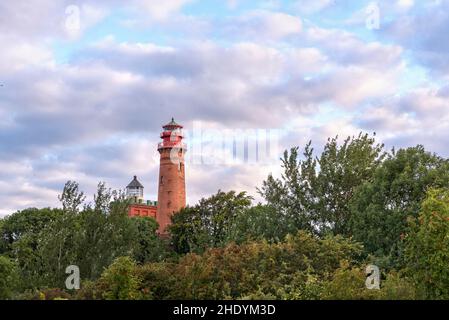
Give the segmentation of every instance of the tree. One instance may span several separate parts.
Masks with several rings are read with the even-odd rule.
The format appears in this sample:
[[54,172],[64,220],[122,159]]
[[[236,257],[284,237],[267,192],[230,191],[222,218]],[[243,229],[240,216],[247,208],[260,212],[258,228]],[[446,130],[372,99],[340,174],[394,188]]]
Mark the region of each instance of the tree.
[[138,271],[138,276],[142,281],[142,298],[148,300],[166,300],[175,298],[174,289],[177,285],[178,277],[176,273],[177,263],[161,262],[152,263],[149,263],[139,266]]
[[[106,267],[112,263],[115,258],[131,254],[134,243],[134,229],[126,210],[128,203],[124,194],[107,188],[105,184],[100,182],[94,197],[94,203],[85,205],[82,211],[74,210],[72,206],[63,205],[66,209],[63,215],[42,232],[38,252],[42,259],[45,271],[43,277],[48,285],[52,287],[60,286],[65,280],[65,267],[73,264],[79,266],[81,275],[85,279],[93,280],[98,278]],[[77,182],[67,182],[65,189],[72,190],[76,199],[80,199],[80,193],[77,188],[67,188],[67,185],[77,186]],[[84,204],[70,199],[69,203],[76,203],[76,207]]]
[[367,289],[365,284],[366,276],[365,272],[361,268],[355,267],[351,268],[349,263],[346,261],[342,261],[341,267],[337,269],[333,275],[332,280],[325,282],[324,287],[321,294],[321,298],[327,300],[367,300],[379,298],[380,294],[378,290],[371,290]]
[[216,195],[214,195],[209,198],[200,200],[198,205],[191,207],[186,207],[172,217],[172,224],[169,228],[175,249],[178,253],[195,252],[200,252],[209,247],[215,247],[224,245],[228,241],[231,230],[236,218],[246,209],[251,205],[251,197],[244,192],[238,193],[234,191],[226,192],[219,191]]
[[8,258],[0,255],[0,300],[10,299],[13,295],[18,286],[19,278],[16,265]]
[[243,243],[249,241],[260,240],[264,239],[271,243],[279,242],[283,240],[288,233],[288,229],[284,220],[284,216],[272,206],[259,204],[259,205],[249,208],[243,211],[237,216],[233,225],[228,239],[237,243]]
[[349,222],[351,214],[349,207],[349,202],[358,186],[371,179],[376,169],[381,163],[385,155],[382,144],[376,144],[375,139],[365,134],[360,133],[357,137],[347,137],[342,145],[338,145],[338,137],[329,138],[320,157],[315,157],[311,142],[306,145],[303,154],[304,160],[299,159],[298,148],[292,148],[289,154],[286,150],[282,159],[283,174],[280,179],[276,179],[270,175],[259,191],[266,201],[285,217],[282,221],[290,232],[300,229],[322,235],[330,233],[335,235],[340,234],[346,236],[349,232]]
[[65,271],[69,265],[79,265],[77,245],[77,237],[81,232],[79,222],[79,216],[70,210],[59,217],[39,233],[39,241],[35,252],[36,256],[33,264],[26,267],[26,270],[38,271],[36,282],[29,284],[36,288],[41,288],[45,287],[52,288],[58,288],[64,286],[66,276]]
[[35,288],[42,284],[44,280],[42,276],[43,265],[43,261],[38,251],[38,246],[42,239],[41,232],[63,215],[62,210],[45,208],[43,209],[30,208],[15,213],[3,219],[2,226],[0,230],[0,241],[3,253],[13,259],[16,263],[21,280],[20,283],[22,289]]
[[115,260],[103,273],[98,282],[99,291],[102,293],[102,298],[109,300],[135,300],[139,298],[141,294],[139,290],[141,280],[138,276],[136,263],[131,258],[127,257],[120,257]]
[[81,204],[85,201],[85,197],[83,192],[79,191],[79,184],[74,181],[68,181],[64,186],[62,194],[57,197],[61,202],[63,206],[63,211],[68,212],[76,213],[79,211]]
[[[30,208],[20,211],[18,211],[11,215],[1,220],[0,229],[0,254],[11,254],[12,246],[15,242],[19,241],[23,236],[27,235],[31,236],[36,235],[44,228],[62,214],[62,210],[46,208],[43,209]],[[34,237],[36,241],[38,240]]]
[[3,236],[4,236],[3,231],[4,219],[0,218],[0,254],[5,254],[8,249],[8,245]]
[[364,243],[366,253],[381,257],[388,256],[386,267],[400,267],[403,247],[401,239],[407,231],[407,217],[417,217],[421,203],[425,196],[428,188],[449,186],[449,161],[425,151],[421,145],[413,148],[401,149],[397,152],[393,151],[376,171],[372,180],[367,182],[358,189],[350,204],[352,214],[351,221],[351,233],[357,241]]
[[265,241],[250,242],[240,245],[231,243],[223,247],[207,249],[203,254],[189,254],[180,259],[179,263],[173,268],[173,274],[176,278],[170,294],[170,299],[229,299],[267,297],[282,299],[314,299],[318,298],[314,279],[322,281],[329,279],[342,260],[354,261],[361,249],[360,245],[339,236],[320,239],[305,232],[301,231],[296,234],[287,236],[283,242],[270,244]]
[[410,218],[411,230],[407,235],[405,240],[406,244],[405,253],[407,270],[418,288],[422,290],[425,298],[430,299],[449,299],[449,193],[449,189],[433,189],[428,192],[425,200],[423,201],[421,210],[417,219]]
[[160,238],[157,235],[158,224],[155,219],[148,217],[133,217],[131,220],[135,231],[133,233],[135,237],[133,251],[132,255],[136,262],[140,264],[151,262],[156,262],[161,261],[170,256],[170,252],[166,248],[167,244]]
[[26,209],[3,219],[0,228],[0,244],[1,252],[16,260],[22,280],[23,289],[55,288],[63,287],[66,277],[65,270],[68,265],[78,265],[83,279],[88,280],[96,280],[109,265],[117,258],[123,256],[133,256],[141,263],[152,261],[160,261],[171,254],[165,245],[156,235],[157,223],[153,218],[129,218],[127,212],[129,201],[123,192],[108,189],[104,183],[99,183],[93,204],[84,204],[84,194],[80,191],[76,182],[68,181],[60,198],[64,209]]
[[94,203],[85,205],[83,210],[78,215],[79,232],[75,236],[75,241],[73,249],[76,253],[76,261],[84,278],[93,280],[99,277],[105,268],[111,264],[114,259],[120,256],[129,255],[131,251],[131,223],[127,217],[126,210],[128,203],[124,194],[110,189],[106,187],[105,183],[101,182],[97,185],[97,190],[94,196]]
[[341,266],[334,272],[331,281],[323,281],[320,296],[321,299],[342,300],[393,300],[411,300],[417,298],[416,290],[412,282],[407,277],[402,277],[396,272],[387,273],[384,279],[380,279],[380,290],[370,290],[366,288],[366,275],[363,267],[355,265],[351,265],[346,261],[342,261]]
[[127,212],[129,201],[123,192],[109,189],[104,183],[99,183],[93,204],[84,205],[83,210],[79,211],[68,210],[40,233],[40,241],[36,249],[37,257],[36,264],[30,269],[39,271],[41,281],[38,286],[58,287],[62,285],[66,277],[65,268],[70,265],[76,265],[80,268],[80,272],[84,280],[96,280],[102,273],[116,258],[124,256],[133,256],[141,263],[161,260],[168,255],[166,248],[156,234],[157,224],[152,218],[129,218]]

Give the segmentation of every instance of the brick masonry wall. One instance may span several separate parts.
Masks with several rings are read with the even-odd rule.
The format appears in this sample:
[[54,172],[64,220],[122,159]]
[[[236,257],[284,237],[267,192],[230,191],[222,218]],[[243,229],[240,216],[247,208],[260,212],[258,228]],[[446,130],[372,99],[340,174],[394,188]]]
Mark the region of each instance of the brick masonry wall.
[[155,206],[151,206],[143,204],[133,204],[129,206],[128,211],[128,215],[131,217],[139,216],[146,217],[152,217],[156,219],[157,213],[157,207]]
[[178,149],[178,153],[174,150],[174,156],[170,157],[170,152],[174,149],[168,148],[160,149],[160,165],[159,180],[158,199],[157,216],[156,218],[159,224],[159,234],[167,234],[166,228],[171,222],[171,217],[173,213],[178,211],[186,206],[185,170],[184,159],[184,151]]

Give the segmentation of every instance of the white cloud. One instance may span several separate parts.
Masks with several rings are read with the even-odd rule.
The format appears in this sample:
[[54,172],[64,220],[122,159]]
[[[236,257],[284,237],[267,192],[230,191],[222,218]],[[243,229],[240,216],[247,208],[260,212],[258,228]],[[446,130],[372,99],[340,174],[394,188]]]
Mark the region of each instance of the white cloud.
[[409,9],[414,6],[414,0],[398,0],[397,3],[398,6],[402,8]]
[[194,0],[166,0],[162,1],[148,0],[135,0],[136,4],[145,10],[145,11],[149,16],[150,19],[157,21],[161,21],[165,20],[170,17],[170,16],[179,12],[183,6],[193,1]]
[[16,37],[4,35],[0,35],[0,45],[2,48],[0,64],[0,70],[3,74],[3,75],[21,70],[32,68],[50,67],[54,65],[53,52],[46,47],[40,44],[34,43],[29,41],[25,41]]
[[[14,1],[4,1],[0,2],[0,27],[3,31],[5,35],[14,36],[18,36],[24,39],[31,39],[48,40],[57,37],[64,39],[75,39],[81,35],[108,15],[109,11],[107,4],[103,1],[75,2],[68,0],[55,1],[49,0],[16,0]],[[112,0],[111,5],[116,1]]]
[[449,132],[449,97],[444,95],[444,90],[436,90],[432,88],[419,88],[413,90],[404,96],[391,99],[382,104],[374,106],[367,110],[357,122],[361,124],[362,128],[371,128],[377,131],[382,138],[392,146],[405,145],[412,146],[418,144],[423,144],[426,148],[443,156],[449,156],[447,145],[449,142],[447,132]]
[[262,31],[266,31],[266,34],[270,35],[274,38],[281,38],[290,35],[300,33],[302,29],[302,23],[300,18],[290,15],[283,13],[273,13],[271,14],[266,14],[265,17],[262,13]]
[[447,75],[449,68],[449,63],[447,57],[449,53],[449,43],[446,39],[449,26],[449,1],[444,0],[442,1],[429,1],[422,4],[411,7],[405,12],[396,17],[381,30],[383,36],[391,41],[391,39],[409,51],[410,55],[414,58],[414,63],[418,63],[426,67],[432,75],[447,79]]
[[110,12],[108,8],[104,7],[95,6],[87,4],[83,4],[79,6],[70,5],[66,7],[65,12],[65,16],[63,24],[64,28],[65,34],[69,39],[74,40],[78,38],[84,34],[87,30],[101,21],[108,16]]
[[302,30],[302,22],[300,17],[280,12],[276,12],[265,10],[256,10],[245,14],[245,15],[234,18],[228,20],[225,26],[227,29],[227,36],[234,38],[239,38],[244,37],[248,39],[257,39],[263,41],[268,41],[279,40],[285,37],[299,35]]
[[[278,1],[264,1],[251,10],[214,20],[207,17],[187,16],[181,12],[192,1],[174,0],[162,2],[138,0],[124,4],[117,0],[80,2],[81,28],[72,40],[77,45],[82,36],[117,8],[123,9],[133,28],[142,28],[157,40],[164,35],[160,43],[140,41],[118,41],[114,34],[92,45],[79,47],[64,64],[57,64],[52,47],[54,41],[67,40],[64,29],[65,9],[70,1],[58,2],[43,0],[38,3],[19,0],[0,3],[0,26],[4,31],[0,37],[0,70],[2,74],[0,111],[0,215],[28,206],[57,205],[57,196],[67,179],[78,180],[87,194],[92,194],[98,181],[105,180],[112,188],[122,188],[135,173],[145,184],[147,197],[154,199],[157,188],[158,155],[155,146],[159,139],[160,126],[174,116],[188,128],[197,120],[211,128],[284,128],[287,132],[281,148],[304,144],[311,137],[319,146],[328,136],[357,134],[359,130],[374,131],[390,145],[403,146],[423,142],[432,150],[447,154],[448,110],[448,86],[438,89],[416,88],[399,98],[370,107],[366,106],[398,92],[410,63],[406,64],[403,56],[413,57],[444,74],[446,46],[442,40],[447,20],[443,11],[430,20],[428,14],[438,6],[428,7],[420,18],[403,14],[392,28],[392,44],[359,37],[352,32],[303,23],[300,17],[280,6]],[[255,196],[255,189],[269,172],[277,172],[279,165],[255,166],[242,164],[233,166],[189,166],[187,187],[190,203],[221,189],[247,190]],[[418,4],[394,1],[391,5],[395,14],[414,13]],[[323,11],[333,5],[331,1],[303,2],[308,13]],[[182,39],[172,36],[172,32],[182,34]],[[400,12],[399,5],[409,9]],[[12,183],[17,189],[8,188]]]
[[294,5],[293,5],[296,10],[303,14],[310,14],[319,12],[333,5],[335,5],[336,0],[298,0],[300,1],[295,1]]

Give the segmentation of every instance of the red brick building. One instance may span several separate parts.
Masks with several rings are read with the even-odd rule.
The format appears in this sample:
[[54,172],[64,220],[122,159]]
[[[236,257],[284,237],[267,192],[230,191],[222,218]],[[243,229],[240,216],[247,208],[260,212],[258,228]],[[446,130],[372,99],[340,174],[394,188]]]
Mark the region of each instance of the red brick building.
[[160,154],[160,160],[158,198],[158,202],[144,201],[143,194],[144,188],[142,184],[138,181],[136,175],[126,189],[128,197],[133,198],[133,204],[130,205],[128,212],[129,216],[149,216],[155,218],[159,225],[159,235],[167,235],[167,227],[171,224],[171,215],[186,206],[185,171],[185,165],[184,156],[187,149],[182,141],[183,139],[182,126],[178,124],[173,120],[164,126],[161,134],[162,142],[158,144],[158,150]]

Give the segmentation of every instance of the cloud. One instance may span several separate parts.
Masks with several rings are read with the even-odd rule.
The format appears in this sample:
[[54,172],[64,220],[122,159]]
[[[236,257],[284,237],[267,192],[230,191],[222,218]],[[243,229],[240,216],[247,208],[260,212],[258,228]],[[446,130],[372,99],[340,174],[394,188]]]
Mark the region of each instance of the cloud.
[[397,3],[398,6],[402,8],[409,9],[415,5],[414,0],[398,0]]
[[[361,130],[378,132],[378,137],[389,145],[406,146],[421,142],[434,151],[447,154],[448,109],[449,88],[436,81],[419,88],[411,86],[417,61],[444,78],[446,46],[441,40],[446,23],[445,12],[439,13],[431,20],[429,14],[447,4],[446,0],[434,6],[394,1],[390,6],[395,20],[382,31],[393,30],[387,43],[382,32],[368,36],[333,22],[333,28],[301,19],[292,8],[270,0],[254,6],[242,3],[234,11],[213,16],[183,13],[188,4],[200,5],[192,1],[176,0],[161,2],[138,0],[125,3],[116,0],[77,2],[81,15],[80,33],[67,34],[65,27],[68,1],[58,2],[43,0],[38,3],[20,1],[0,3],[0,47],[0,71],[2,75],[0,95],[0,215],[29,206],[57,206],[57,196],[67,179],[77,180],[90,196],[100,180],[114,188],[123,188],[135,173],[146,186],[146,197],[155,199],[157,187],[158,154],[156,149],[161,125],[173,116],[188,129],[198,120],[205,128],[226,129],[274,128],[285,130],[280,149],[286,149],[313,139],[318,147],[328,136],[356,134]],[[190,203],[221,189],[246,190],[257,197],[255,189],[269,172],[279,173],[279,164],[189,165],[187,190]],[[328,1],[310,3],[309,13],[323,12],[335,5]],[[60,50],[70,50],[63,64],[56,58]],[[427,21],[432,31],[426,31],[423,23]],[[416,15],[418,8],[426,9]]]
[[53,53],[47,47],[37,43],[28,41],[7,35],[0,35],[0,42],[2,49],[0,64],[0,71],[3,76],[27,69],[45,67],[50,67],[54,64]]
[[382,104],[369,108],[356,122],[364,129],[368,128],[377,131],[382,138],[391,146],[410,146],[422,144],[430,150],[444,156],[449,156],[447,148],[449,141],[447,133],[449,130],[449,100],[444,87],[437,90],[432,88],[418,88],[401,97],[394,97],[390,99]]
[[[6,141],[1,147],[3,158],[23,157],[33,158],[60,146],[72,146],[89,141],[101,141],[112,134],[140,133],[147,131],[157,132],[161,124],[174,115],[185,121],[200,120],[219,123],[224,126],[280,127],[291,116],[313,113],[318,104],[333,101],[345,106],[353,106],[367,98],[372,98],[394,89],[400,50],[392,46],[361,42],[346,34],[310,29],[306,37],[312,47],[283,50],[266,45],[244,42],[238,42],[228,48],[209,42],[198,42],[179,47],[160,46],[150,43],[138,43],[116,42],[112,37],[80,51],[70,65],[55,65],[49,53],[38,46],[25,49],[41,52],[23,61],[18,54],[5,68],[13,70],[5,79],[7,92],[2,96],[3,112],[8,112],[9,116],[0,129],[0,137]],[[331,38],[342,40],[332,44],[327,41]]]
[[321,11],[328,8],[333,5],[335,5],[336,1],[334,0],[300,0],[294,2],[293,7],[302,14],[313,14]]
[[161,24],[177,15],[185,5],[194,2],[194,0],[166,0],[162,1],[146,0],[134,0],[127,2],[116,0],[105,0],[82,1],[63,0],[59,1],[45,0],[17,0],[15,1],[1,1],[0,6],[0,28],[4,34],[28,39],[50,40],[54,38],[73,41],[79,39],[90,29],[109,16],[114,12],[123,12],[133,14],[134,23],[140,23]]
[[165,20],[174,14],[178,13],[182,7],[189,3],[193,2],[193,0],[166,0],[162,1],[146,0],[134,0],[136,5],[144,10],[148,14],[150,19],[154,19],[156,21],[161,21]]
[[18,0],[13,2],[9,1],[2,1],[0,4],[0,27],[6,35],[19,37],[23,39],[44,39],[48,40],[52,37],[58,37],[64,39],[75,39],[106,17],[111,12],[104,1],[75,2],[67,0],[56,1],[46,0]]
[[224,24],[225,36],[232,38],[245,39],[255,39],[268,41],[279,40],[283,38],[298,35],[302,30],[302,22],[299,17],[281,12],[275,12],[267,10],[254,10],[244,15],[228,19]]
[[329,55],[337,63],[344,65],[362,65],[365,67],[371,67],[378,70],[379,68],[388,69],[392,66],[400,64],[401,62],[403,50],[401,46],[384,44],[376,41],[367,42],[362,40],[350,32],[338,29],[326,29],[318,27],[311,27],[306,31],[305,40],[311,43]]
[[449,29],[449,0],[426,2],[426,4],[414,8],[413,14],[408,13],[399,16],[390,23],[386,24],[382,31],[382,35],[388,39],[391,39],[405,47],[416,61],[426,67],[432,75],[436,75],[445,78],[449,69],[449,63],[447,57],[449,53],[449,43],[446,39],[447,30]]

